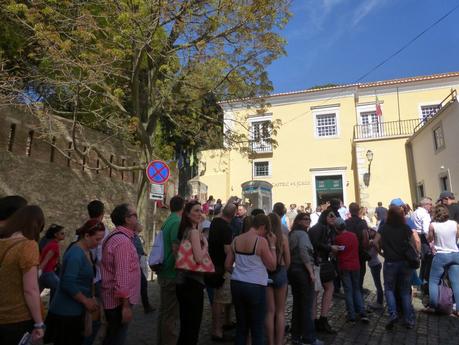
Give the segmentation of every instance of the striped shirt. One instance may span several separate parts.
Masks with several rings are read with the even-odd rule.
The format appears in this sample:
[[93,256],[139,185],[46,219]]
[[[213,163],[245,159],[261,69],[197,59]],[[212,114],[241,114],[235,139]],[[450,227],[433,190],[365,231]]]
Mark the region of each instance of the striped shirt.
[[139,261],[136,249],[133,243],[134,232],[126,227],[118,226],[105,240],[103,246],[101,272],[101,296],[104,309],[113,309],[122,304],[122,299],[127,298],[130,304],[138,304],[140,300],[140,268]]

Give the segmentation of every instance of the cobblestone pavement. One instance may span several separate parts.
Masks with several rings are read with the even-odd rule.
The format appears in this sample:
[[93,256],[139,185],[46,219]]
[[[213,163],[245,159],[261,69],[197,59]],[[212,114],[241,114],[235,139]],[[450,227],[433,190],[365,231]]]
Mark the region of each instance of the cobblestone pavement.
[[[330,317],[330,323],[339,333],[335,336],[324,335],[319,333],[318,337],[328,345],[348,345],[355,344],[386,345],[392,344],[397,345],[401,344],[414,345],[459,345],[459,319],[454,317],[430,315],[418,311],[423,308],[419,299],[415,297],[414,301],[417,317],[416,328],[408,330],[398,324],[393,331],[386,331],[384,327],[388,320],[386,312],[369,314],[370,323],[366,325],[359,323],[352,325],[345,321],[346,314],[344,300],[335,298]],[[155,335],[156,331],[156,311],[150,314],[144,314],[141,307],[136,307],[134,320],[129,329],[128,345],[156,345]],[[205,298],[204,312],[200,335],[199,345],[217,344],[211,341],[210,336],[211,314],[207,298]],[[153,306],[158,306],[158,284],[150,281],[149,286],[150,300]],[[367,272],[365,283],[365,287],[372,291],[365,297],[366,303],[372,303],[375,297],[370,274]],[[289,323],[291,311],[291,298],[290,294],[287,306],[287,323]],[[287,338],[285,344],[290,344]]]

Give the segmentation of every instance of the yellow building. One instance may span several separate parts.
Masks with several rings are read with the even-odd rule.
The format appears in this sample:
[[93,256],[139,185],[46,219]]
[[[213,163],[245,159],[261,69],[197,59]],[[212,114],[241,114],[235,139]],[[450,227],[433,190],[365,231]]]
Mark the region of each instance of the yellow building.
[[[247,107],[254,100],[234,101],[221,104],[224,111],[225,130],[248,135],[248,153],[241,153],[240,149],[202,151],[200,157],[200,181],[208,186],[208,194],[224,200],[233,195],[243,196],[242,185],[250,181],[266,181],[265,189],[272,185],[272,201],[303,205],[308,201],[314,206],[333,197],[341,198],[345,204],[355,201],[372,208],[379,200],[386,204],[393,198],[399,197],[411,204],[415,201],[411,195],[407,156],[406,141],[413,133],[416,126],[439,109],[442,101],[454,89],[459,88],[459,72],[426,76],[314,89],[275,94],[265,98],[268,107],[262,111],[256,107]],[[276,135],[271,137],[270,123],[280,123]],[[270,137],[276,141],[277,145],[270,144]],[[378,115],[378,107],[382,114]]]

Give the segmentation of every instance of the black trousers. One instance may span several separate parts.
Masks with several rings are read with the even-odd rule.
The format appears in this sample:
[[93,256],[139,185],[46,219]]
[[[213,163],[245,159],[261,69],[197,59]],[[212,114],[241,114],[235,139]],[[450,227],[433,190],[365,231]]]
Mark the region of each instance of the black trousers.
[[105,314],[107,322],[107,332],[104,340],[102,345],[122,345],[125,343],[127,336],[128,324],[122,324],[122,306],[118,307],[113,309],[105,309]]
[[143,272],[141,270],[141,297],[142,305],[144,309],[147,309],[151,307],[149,302],[148,293],[148,283],[146,278]]
[[0,324],[0,345],[17,345],[22,338],[25,333],[28,332],[30,333],[32,331],[34,322],[31,320],[21,322],[9,324]]
[[363,294],[363,285],[364,279],[366,272],[366,260],[360,260],[360,282],[359,280],[360,288],[360,289]]
[[84,338],[83,334],[84,330],[84,318],[85,314],[77,316],[65,316],[54,314],[49,311],[46,320],[47,329],[45,335],[45,343],[51,342],[55,345],[79,345],[83,344]]
[[184,284],[176,284],[176,293],[179,304],[180,320],[180,331],[177,345],[194,345],[198,342],[203,310],[204,286],[195,280],[186,277]]

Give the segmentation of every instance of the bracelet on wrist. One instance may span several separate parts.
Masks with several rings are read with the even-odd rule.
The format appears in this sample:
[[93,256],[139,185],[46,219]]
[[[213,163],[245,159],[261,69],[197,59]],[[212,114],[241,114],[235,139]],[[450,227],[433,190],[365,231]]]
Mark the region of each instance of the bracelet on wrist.
[[35,323],[33,326],[34,329],[46,329],[46,325],[42,322],[40,323]]

